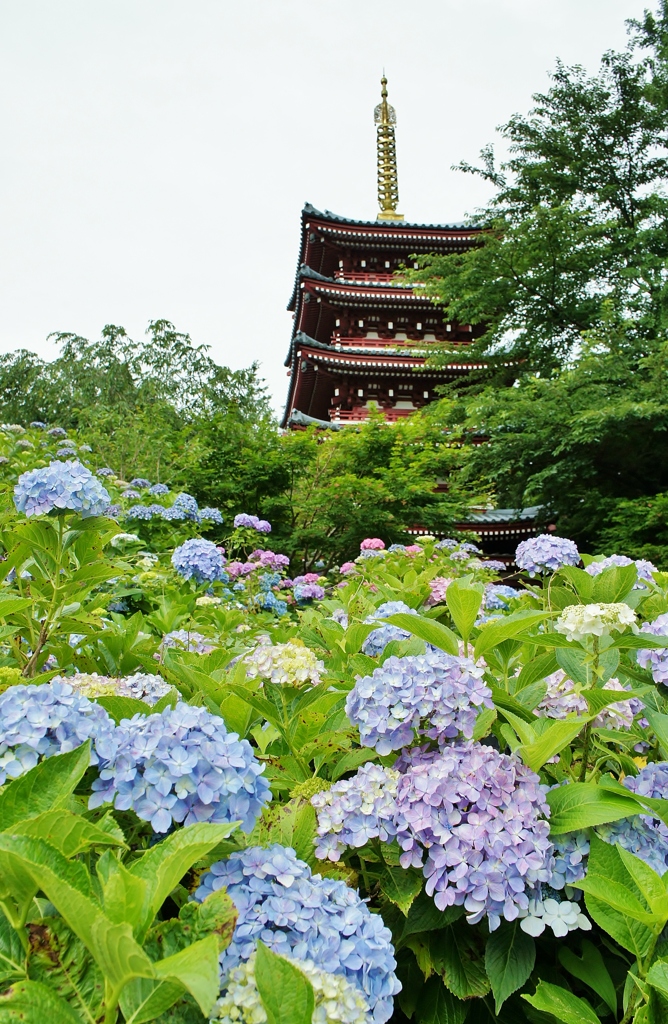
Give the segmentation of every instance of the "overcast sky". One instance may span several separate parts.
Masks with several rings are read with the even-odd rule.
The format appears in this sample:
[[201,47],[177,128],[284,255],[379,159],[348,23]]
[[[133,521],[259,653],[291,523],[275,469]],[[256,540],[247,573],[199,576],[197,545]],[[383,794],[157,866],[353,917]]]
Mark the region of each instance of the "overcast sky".
[[379,101],[379,77],[385,67],[397,120],[400,209],[408,220],[427,223],[460,220],[486,197],[483,184],[450,169],[459,160],[472,161],[514,111],[527,111],[532,93],[545,88],[556,57],[595,70],[602,51],[625,45],[625,19],[642,14],[646,0],[223,0],[0,0],[0,352],[25,347],[52,358],[56,348],[45,338],[51,331],[72,331],[94,339],[105,323],[121,324],[137,338],[152,318],[165,318],[210,347],[216,360],[237,368],[258,360],[278,408],[288,385],[283,364],[292,325],[285,307],[292,289],[298,252],[299,213],[305,200],[347,217],[376,218],[374,105]]

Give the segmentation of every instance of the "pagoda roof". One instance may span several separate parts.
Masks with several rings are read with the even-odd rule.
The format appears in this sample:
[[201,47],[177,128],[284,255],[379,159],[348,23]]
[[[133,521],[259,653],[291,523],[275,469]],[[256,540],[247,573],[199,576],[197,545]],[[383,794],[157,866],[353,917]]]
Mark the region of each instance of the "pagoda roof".
[[327,420],[322,420],[308,415],[299,410],[293,408],[287,421],[287,426],[293,424],[299,426],[305,426],[314,425],[319,428],[338,430],[345,429],[345,424]]
[[425,366],[425,356],[383,351],[355,353],[348,350],[338,349],[310,338],[300,332],[293,340],[286,366],[291,365],[299,352],[302,358],[305,354],[317,364],[339,372],[343,372],[373,370],[376,374],[386,372],[396,375],[396,371],[402,371],[410,375],[448,378],[459,373],[468,373],[473,369],[484,368],[484,364],[470,363],[455,363],[437,367]]
[[449,229],[476,231],[480,229],[472,228],[464,222],[452,222],[437,224],[424,224],[409,222],[402,220],[392,221],[364,220],[344,217],[327,210],[321,211],[306,201],[303,208],[302,215],[320,220],[349,225],[354,225],[362,227],[371,227],[384,229],[393,228],[431,230],[445,230]]
[[284,363],[286,367],[290,365],[294,348],[301,346],[306,347],[312,347],[327,351],[338,353],[352,353],[360,355],[366,354],[384,356],[411,356],[419,358],[426,358],[428,354],[427,350],[415,347],[382,345],[376,347],[347,345],[345,347],[330,344],[313,339],[303,332],[298,332],[292,340],[288,355]]
[[527,520],[535,520],[543,506],[532,506],[519,509],[506,508],[500,509],[494,509],[472,512],[461,522],[472,523],[476,523],[489,525],[504,524],[520,522]]

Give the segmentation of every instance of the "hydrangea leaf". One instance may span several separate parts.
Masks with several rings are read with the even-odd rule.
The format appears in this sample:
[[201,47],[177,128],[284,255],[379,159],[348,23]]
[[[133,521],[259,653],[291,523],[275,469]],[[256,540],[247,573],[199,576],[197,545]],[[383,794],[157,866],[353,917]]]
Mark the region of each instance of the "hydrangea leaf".
[[122,719],[129,719],[138,714],[146,715],[147,713],[151,713],[154,709],[149,709],[144,701],[133,697],[111,696],[102,696],[95,698],[96,702],[105,709],[117,725]]
[[565,1024],[600,1024],[598,1017],[588,1002],[563,988],[540,980],[534,995],[525,994],[521,997],[538,1010],[552,1015]]
[[26,956],[18,933],[10,924],[4,914],[0,910],[0,990],[4,988],[13,981],[25,977],[26,969]]
[[459,999],[468,999],[486,995],[490,989],[490,981],[486,973],[484,962],[474,934],[468,924],[459,922],[441,931],[430,934],[429,947],[434,968],[442,977],[447,988]]
[[65,857],[71,858],[93,847],[106,846],[122,847],[126,846],[125,842],[113,834],[100,828],[95,824],[65,809],[61,808],[52,810],[24,821],[19,822],[12,826],[12,833],[25,835],[43,839],[62,853]]
[[585,571],[573,566],[562,566],[555,575],[555,580],[560,577],[571,583],[583,603],[590,603],[593,599],[594,577]]
[[497,1015],[506,999],[526,982],[535,964],[536,952],[534,940],[521,929],[518,919],[511,923],[504,922],[501,927],[491,934],[485,947],[485,970],[490,981],[495,1002],[495,1011]]
[[469,1004],[455,997],[445,986],[440,978],[435,977],[429,979],[422,989],[415,1010],[415,1019],[418,1024],[463,1024],[468,1012]]
[[547,801],[551,808],[550,821],[550,831],[553,836],[621,819],[639,813],[641,807],[633,794],[621,787],[622,792],[611,792],[596,783],[582,783],[578,782],[552,789],[547,795]]
[[462,638],[467,642],[469,638],[480,609],[484,591],[483,584],[468,585],[460,579],[455,579],[446,590],[446,603],[455,624]]
[[184,994],[184,989],[181,984],[149,978],[134,978],[125,985],[121,993],[119,1003],[126,1024],[144,1024],[157,1018],[170,1009]]
[[315,1001],[313,987],[304,974],[291,962],[268,949],[262,942],[258,940],[255,967],[256,982],[267,1016],[268,1024],[311,1024]]
[[24,775],[5,786],[0,794],[0,831],[5,831],[13,826],[16,822],[33,817],[66,804],[90,764],[90,741],[87,741],[69,752],[54,755],[42,761]]
[[405,613],[397,613],[379,621],[396,626],[427,642],[451,655],[455,656],[459,655],[459,644],[458,639],[451,629],[440,623],[418,616]]
[[553,722],[543,733],[538,740],[529,744],[524,744],[519,747],[517,752],[524,762],[536,772],[550,759],[571,743],[584,727],[586,723],[595,716],[582,716],[576,721],[567,719]]
[[169,982],[178,982],[193,996],[205,1016],[209,1015],[219,993],[219,980],[218,943],[216,935],[212,934],[193,943],[182,950],[153,964],[153,969],[157,978]]
[[386,897],[400,909],[406,917],[415,899],[422,890],[424,879],[421,873],[414,870],[386,865],[379,879],[380,888]]
[[347,654],[355,654],[359,653],[364,642],[377,625],[376,623],[353,623],[345,630],[344,649]]
[[603,603],[607,604],[622,601],[631,591],[637,580],[637,568],[634,562],[626,566],[613,566],[605,570],[595,577],[592,592],[592,602],[597,603]]
[[422,892],[415,900],[411,906],[404,924],[399,943],[400,946],[409,936],[423,932],[439,930],[454,922],[464,915],[465,911],[464,907],[455,905],[449,907],[442,911],[437,908],[432,898]]
[[611,910],[657,933],[663,926],[660,915],[653,914],[629,871],[621,855],[621,847],[605,843],[593,834],[590,839],[590,851],[587,875],[584,879],[573,883],[574,887],[582,889],[587,897],[591,896]]
[[644,713],[658,741],[664,756],[668,756],[668,715],[661,714],[646,707]]
[[589,986],[609,1007],[614,1015],[617,1011],[617,996],[614,984],[599,950],[593,943],[585,939],[582,943],[582,956],[578,957],[572,950],[565,946],[561,946],[558,952],[559,959],[563,967],[571,974]]
[[543,680],[558,668],[558,664],[554,652],[549,652],[533,659],[523,666],[518,678],[515,681],[515,694],[538,682]]
[[48,985],[35,981],[22,981],[13,985],[0,995],[0,1024],[43,1024],[47,1021],[51,1024],[81,1024],[81,1019],[70,1006],[67,1001],[63,999]]
[[476,659],[506,640],[516,637],[520,634],[543,621],[550,616],[548,612],[540,611],[523,610],[504,617],[497,621],[493,621],[483,626],[475,642],[474,655]]

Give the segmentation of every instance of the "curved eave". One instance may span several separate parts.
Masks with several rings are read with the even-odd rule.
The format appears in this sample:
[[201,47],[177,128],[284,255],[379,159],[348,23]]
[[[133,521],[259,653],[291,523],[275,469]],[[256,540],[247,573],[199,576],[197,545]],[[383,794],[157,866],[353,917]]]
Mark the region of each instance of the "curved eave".
[[390,357],[365,355],[361,356],[345,353],[324,352],[309,345],[295,346],[293,360],[307,358],[320,366],[340,372],[344,370],[348,371],[357,369],[381,371],[391,373],[402,370],[437,377],[450,377],[454,374],[467,373],[472,370],[484,368],[484,364],[470,363],[458,363],[437,367],[425,366],[426,360],[420,357],[404,355]]

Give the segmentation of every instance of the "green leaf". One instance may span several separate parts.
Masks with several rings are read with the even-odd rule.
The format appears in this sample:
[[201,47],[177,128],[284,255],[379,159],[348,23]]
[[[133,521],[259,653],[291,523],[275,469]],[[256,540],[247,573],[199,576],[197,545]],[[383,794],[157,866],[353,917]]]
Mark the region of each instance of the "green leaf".
[[497,713],[495,709],[485,708],[478,712],[476,719],[472,736],[473,741],[479,741],[489,735],[492,726],[497,717]]
[[258,990],[267,1016],[268,1024],[311,1024],[315,1002],[313,988],[309,980],[293,963],[268,949],[262,942],[258,940],[255,967],[255,977]]
[[490,983],[485,971],[483,960],[478,950],[474,935],[468,925],[459,922],[439,932],[432,933],[429,942],[429,949],[434,969],[441,975],[446,986],[454,995],[461,999],[469,999],[475,996],[484,996],[490,989]]
[[451,906],[442,911],[437,908],[432,898],[421,892],[411,906],[404,924],[399,944],[403,944],[406,939],[412,935],[443,929],[464,915],[465,911],[463,906]]
[[463,1024],[467,1015],[469,1004],[455,997],[444,985],[439,977],[431,977],[423,987],[419,996],[415,1011],[415,1019],[418,1024]]
[[615,987],[599,950],[589,941],[585,939],[582,943],[582,958],[578,957],[566,946],[559,946],[558,957],[563,967],[572,975],[589,986],[609,1007],[614,1015],[617,1011],[617,997]]
[[103,906],[105,914],[113,923],[127,923],[131,926],[136,937],[144,938],[144,923],[151,914],[150,895],[150,886],[148,882],[131,873],[124,863],[112,855],[110,851],[101,856],[97,863],[97,874],[101,888]]
[[315,810],[309,801],[294,798],[284,804],[275,803],[266,808],[263,814],[256,824],[248,840],[249,845],[267,846],[276,843],[293,848],[299,858],[315,866],[315,859],[313,839],[316,827]]
[[551,810],[550,819],[550,831],[553,836],[629,817],[639,813],[641,808],[637,801],[628,790],[626,796],[608,791],[599,785],[591,783],[573,783],[553,789],[547,795],[547,800]]
[[582,999],[565,989],[541,980],[534,995],[521,995],[525,1000],[538,1010],[551,1014],[565,1024],[600,1024],[599,1018],[586,1000]]
[[11,828],[15,823],[65,805],[90,764],[90,740],[69,752],[55,755],[42,761],[24,775],[5,786],[0,794],[0,832]]
[[584,570],[575,567],[567,566],[561,568],[554,576],[567,579],[572,584],[583,603],[591,603],[594,583],[594,578]]
[[622,601],[632,590],[637,578],[637,569],[634,563],[626,566],[614,566],[602,572],[594,578],[591,600],[595,603],[613,603]]
[[199,860],[226,838],[238,827],[238,823],[220,824],[196,823],[171,834],[131,864],[129,870],[132,875],[148,883],[149,889],[149,902],[143,924],[138,934],[142,938],[166,898],[193,864]]
[[482,584],[468,585],[464,584],[456,578],[447,588],[446,597],[446,602],[453,620],[462,638],[467,642],[479,612],[484,589]]
[[345,653],[353,655],[359,653],[364,642],[372,631],[377,627],[377,623],[353,623],[347,629],[345,633],[344,647]]
[[30,598],[24,598],[16,596],[4,595],[0,595],[0,621],[4,620],[9,616],[30,606],[32,602]]
[[212,934],[193,943],[184,949],[162,960],[153,963],[153,967],[156,977],[164,981],[178,982],[191,994],[198,1004],[203,1014],[208,1017],[219,994],[220,985],[219,978],[219,954],[217,937]]
[[380,887],[385,896],[399,908],[406,917],[414,901],[422,890],[424,880],[421,873],[411,869],[405,869],[401,867],[387,865],[379,879]]
[[543,680],[559,668],[554,652],[549,652],[531,660],[523,667],[515,683],[515,694],[536,683]]
[[536,716],[520,702],[498,686],[492,685],[491,688],[494,704],[514,727],[521,739],[525,742],[532,742],[535,737],[535,730]]
[[618,844],[617,851],[623,864],[645,902],[658,920],[668,921],[668,894],[661,878],[648,864]]
[[664,996],[668,999],[668,963],[664,960],[659,960],[654,963],[648,972],[646,980],[650,985],[658,990]]
[[433,620],[406,613],[398,613],[381,620],[398,627],[450,654],[457,656],[459,652],[459,641],[455,634],[446,626]]
[[94,701],[104,708],[112,718],[117,725],[124,719],[131,719],[135,714],[147,715],[153,713],[154,709],[141,700],[135,698],[118,696],[99,696]]
[[586,723],[595,716],[581,716],[577,719],[567,719],[553,722],[542,734],[539,739],[532,743],[523,745],[518,748],[517,752],[522,759],[535,773],[552,757],[558,753],[572,741],[580,732]]
[[125,846],[126,844],[115,835],[98,827],[81,816],[66,810],[62,809],[46,812],[36,817],[15,824],[12,828],[12,833],[30,836],[44,840],[69,859],[94,846]]
[[607,933],[621,946],[632,953],[637,959],[642,960],[647,954],[655,938],[654,932],[639,922],[627,918],[624,914],[612,909],[605,902],[585,893],[586,909],[596,924]]
[[533,970],[536,954],[534,940],[520,929],[520,924],[517,920],[511,923],[505,923],[489,936],[485,951],[485,969],[490,982],[495,1001],[495,1012],[498,1014],[503,1004],[509,996],[524,985]]
[[184,994],[183,986],[179,984],[156,980],[152,978],[134,978],[126,984],[121,993],[119,1002],[124,1018],[125,1024],[144,1024],[157,1018],[170,1009]]
[[81,1019],[72,1009],[69,1004],[46,985],[35,981],[22,981],[13,985],[0,995],[0,1024],[81,1024]]
[[543,621],[548,617],[549,613],[541,611],[523,610],[489,623],[483,626],[475,642],[474,655],[476,659],[507,639],[514,638],[525,630]]
[[7,920],[4,914],[0,910],[0,988],[3,988],[12,981],[24,977],[26,972],[26,956],[18,933]]
[[646,707],[643,713],[647,719],[653,732],[656,736],[664,756],[668,757],[668,715],[661,714]]

